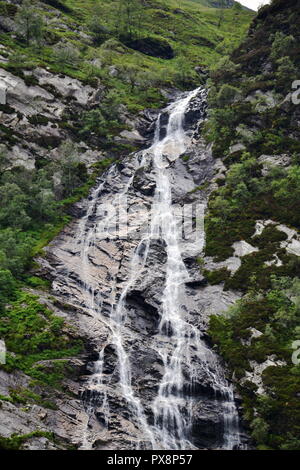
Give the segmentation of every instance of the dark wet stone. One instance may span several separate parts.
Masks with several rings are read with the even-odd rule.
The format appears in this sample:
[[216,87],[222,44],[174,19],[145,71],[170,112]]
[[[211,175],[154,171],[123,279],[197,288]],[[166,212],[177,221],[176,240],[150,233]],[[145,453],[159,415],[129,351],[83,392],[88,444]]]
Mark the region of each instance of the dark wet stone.
[[172,59],[174,56],[174,52],[172,48],[169,43],[165,40],[160,39],[151,37],[142,38],[130,41],[127,41],[126,44],[129,47],[143,53],[147,55],[164,59]]

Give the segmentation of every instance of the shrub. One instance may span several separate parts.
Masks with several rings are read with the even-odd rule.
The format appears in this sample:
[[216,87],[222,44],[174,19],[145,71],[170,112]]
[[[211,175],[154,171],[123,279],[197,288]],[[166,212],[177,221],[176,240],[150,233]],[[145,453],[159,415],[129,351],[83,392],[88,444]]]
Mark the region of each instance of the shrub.
[[227,106],[241,98],[241,93],[239,89],[230,85],[226,84],[223,84],[217,95],[217,102],[219,107]]
[[48,439],[53,440],[53,434],[50,432],[39,431],[41,430],[37,431],[34,431],[28,434],[20,435],[19,435],[15,433],[13,434],[9,437],[0,437],[0,450],[7,450],[14,451],[19,450],[22,448],[22,444],[23,444],[28,440],[35,437],[43,437]]
[[56,189],[56,193],[61,197],[69,197],[74,191],[78,187],[82,184],[86,182],[88,177],[86,168],[85,164],[81,162],[79,153],[77,145],[67,139],[59,148],[60,157],[59,168],[61,172],[61,178],[60,187]]
[[59,65],[61,67],[64,69],[68,66],[75,68],[76,68],[79,62],[80,58],[80,53],[76,47],[71,44],[69,44],[59,43],[53,47],[53,54],[56,61]]
[[285,85],[287,89],[290,89],[290,84],[297,78],[298,74],[298,70],[297,68],[289,57],[285,56],[278,60],[277,61],[278,68],[276,74],[279,84],[281,84]]
[[289,55],[291,48],[294,46],[295,42],[295,38],[291,35],[286,35],[281,32],[277,31],[274,36],[274,39],[272,45],[271,52],[270,56],[273,61],[276,61],[284,56],[285,56]]
[[19,277],[28,264],[31,255],[34,242],[32,238],[28,235],[24,236],[18,231],[14,230],[10,228],[4,230],[0,230],[0,265],[1,269],[11,271],[13,275]]
[[111,33],[107,27],[102,23],[102,11],[100,11],[97,5],[96,8],[92,15],[87,24],[87,29],[92,33],[93,41],[96,46],[100,45],[107,40],[108,40],[111,35]]
[[222,79],[223,80],[230,78],[234,74],[238,67],[229,57],[230,56],[225,56],[219,60],[216,64],[211,67],[210,72],[210,77],[215,80],[218,81]]
[[219,284],[222,282],[223,282],[230,277],[230,270],[229,272],[227,268],[221,268],[221,269],[213,271],[210,271],[204,270],[203,273],[205,277],[211,285]]
[[252,436],[255,440],[258,443],[265,444],[268,438],[269,425],[261,418],[257,417],[251,422],[250,426],[252,430]]
[[43,20],[41,16],[35,9],[31,4],[31,0],[25,0],[15,16],[15,19],[17,30],[18,35],[26,41],[27,47],[33,40],[40,45],[43,37],[43,29],[44,25]]
[[6,270],[0,269],[0,312],[3,311],[6,304],[15,297],[16,293],[16,282],[11,273],[9,270]]
[[[108,140],[122,129],[125,127],[120,121],[120,106],[122,103],[122,96],[116,91],[113,90],[108,92],[101,102],[100,106],[96,109],[84,112],[82,116],[82,128],[80,132],[83,134],[88,134],[92,133],[100,137],[106,138]],[[136,79],[135,75],[134,79]]]

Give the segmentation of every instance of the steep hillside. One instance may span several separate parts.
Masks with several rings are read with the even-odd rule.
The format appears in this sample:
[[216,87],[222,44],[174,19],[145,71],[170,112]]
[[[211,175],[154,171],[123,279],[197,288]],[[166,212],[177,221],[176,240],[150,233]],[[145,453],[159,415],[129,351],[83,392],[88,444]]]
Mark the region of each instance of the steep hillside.
[[79,377],[88,373],[88,362],[97,358],[97,350],[87,333],[74,323],[74,315],[80,310],[52,296],[50,264],[43,273],[32,260],[45,252],[41,250],[74,216],[81,217],[87,208],[75,202],[87,195],[99,176],[115,161],[121,160],[135,150],[145,147],[153,133],[154,108],[161,107],[181,90],[198,86],[205,81],[207,67],[236,46],[246,31],[253,14],[237,7],[225,10],[221,16],[219,10],[187,1],[179,3],[174,1],[140,2],[132,1],[129,16],[124,22],[124,2],[66,0],[22,1],[0,1],[0,138],[0,335],[7,347],[6,364],[0,364],[0,397],[1,405],[0,448],[67,449],[83,437],[75,434],[85,425],[85,413],[79,395]]
[[[300,292],[300,248],[299,189],[300,185],[299,104],[300,50],[300,6],[297,0],[273,0],[270,5],[262,8],[252,23],[248,37],[230,57],[224,58],[211,71],[209,100],[210,104],[210,117],[207,127],[207,137],[213,144],[214,156],[222,159],[224,166],[218,182],[218,188],[211,196],[206,224],[207,240],[206,255],[214,258],[217,263],[206,275],[212,284],[224,283],[225,288],[242,292],[245,296],[224,317],[212,317],[210,329],[212,337],[234,372],[234,378],[244,399],[245,415],[259,448],[272,449],[300,449],[299,432],[300,414],[299,399],[300,389],[298,352],[300,324],[299,298]],[[236,241],[243,244],[241,262],[236,263]]]
[[[161,413],[159,399],[169,399],[173,416],[184,424],[172,392],[192,397],[192,406],[184,408],[190,420],[191,441],[199,448],[243,448],[248,445],[262,449],[300,450],[300,376],[299,355],[300,333],[300,110],[300,9],[299,0],[274,0],[256,14],[231,1],[193,0],[110,0],[12,0],[0,2],[0,334],[7,347],[6,364],[0,364],[0,449],[69,449],[89,445],[96,449],[132,448],[132,439],[140,440],[140,421],[170,440],[168,425],[160,429]],[[172,240],[172,216],[167,226],[156,225],[165,234],[148,252],[142,244],[137,251],[142,261],[127,291],[126,280],[130,275],[133,242],[112,243],[102,240],[95,255],[93,241],[98,202],[116,200],[127,192],[133,203],[146,202],[151,207],[157,185],[171,216],[174,203],[208,203],[205,254],[200,243],[193,252],[176,250],[176,264],[165,248]],[[164,144],[169,163],[165,173],[153,169],[155,161],[161,171],[160,142],[154,161],[148,152],[142,166],[138,151],[150,145],[159,109],[182,92],[206,83],[209,90],[209,116],[205,126],[206,92],[183,95],[184,109],[178,104],[182,119],[186,113],[186,128],[175,118],[175,132],[165,126],[172,113],[164,111],[159,129],[162,135],[168,131],[180,150],[180,135],[187,143],[183,154],[175,162],[167,139]],[[114,343],[109,343],[115,302],[127,311],[128,329],[123,336],[123,313]],[[168,312],[161,299],[167,299],[172,313],[184,304],[184,322]],[[226,378],[218,355],[208,347],[215,345],[230,367]],[[122,385],[130,399],[126,402],[114,371],[123,366]],[[162,335],[172,361],[158,357]],[[108,432],[106,399],[111,400],[113,420]],[[172,429],[176,447],[187,436]],[[176,339],[188,348],[188,354],[177,354]],[[193,378],[193,383],[176,381],[178,369],[186,379]],[[186,299],[178,297],[184,275]],[[94,385],[104,387],[105,395],[94,393]],[[210,145],[207,149],[200,135],[203,129]],[[154,415],[149,406],[149,398],[157,404]],[[135,396],[139,397],[143,407],[136,406]],[[231,380],[240,394],[234,396]],[[171,377],[174,382],[158,387]],[[99,284],[104,298],[99,302]],[[58,234],[51,246],[42,250]],[[129,409],[135,409],[131,422]],[[106,171],[114,163],[112,174]]]
[[0,31],[1,47],[0,51],[1,119],[0,129],[1,143],[1,204],[0,209],[2,267],[19,279],[24,274],[31,258],[69,219],[69,205],[86,194],[98,175],[114,160],[145,144],[151,112],[142,113],[143,109],[160,107],[166,102],[175,87],[183,89],[192,87],[204,82],[206,76],[205,67],[213,62],[238,41],[246,30],[253,13],[234,8],[226,10],[220,23],[217,10],[185,2],[178,8],[173,1],[140,4],[132,0],[126,21],[120,23],[119,18],[125,18],[123,1],[103,2],[72,0],[61,1],[53,0],[31,2],[25,1],[0,2]]
[[[195,83],[199,78],[192,69],[196,66],[203,66],[213,63],[225,50],[237,44],[246,31],[253,14],[237,8],[225,9],[220,22],[220,11],[189,1],[182,1],[179,8],[175,1],[141,3],[136,0],[130,0],[127,13],[125,9],[125,3],[117,0],[108,2],[94,1],[67,0],[63,3],[55,0],[33,3],[39,23],[43,17],[42,23],[37,29],[39,38],[32,38],[31,45],[37,44],[38,49],[28,48],[23,34],[23,40],[16,41],[14,33],[21,27],[13,20],[17,12],[17,4],[4,2],[0,3],[2,15],[1,24],[2,31],[1,42],[8,48],[5,54],[9,54],[10,50],[14,52],[14,64],[17,69],[17,57],[20,68],[24,67],[19,55],[24,54],[31,65],[47,65],[52,71],[67,73],[75,78],[89,80],[99,78],[108,85],[118,89],[119,93],[127,91],[119,82],[117,72],[112,76],[107,69],[112,65],[122,68],[126,67],[126,76],[130,75],[129,67],[136,67],[135,72],[139,72],[139,80],[151,84],[151,89],[156,87],[156,83],[184,86]],[[159,95],[140,97],[134,88],[126,99],[143,106],[146,98],[151,105],[156,105]],[[77,48],[76,53],[63,60],[56,50],[56,46],[62,43],[71,45]],[[134,51],[144,52],[148,55],[138,53]],[[42,35],[40,28],[44,31]]]

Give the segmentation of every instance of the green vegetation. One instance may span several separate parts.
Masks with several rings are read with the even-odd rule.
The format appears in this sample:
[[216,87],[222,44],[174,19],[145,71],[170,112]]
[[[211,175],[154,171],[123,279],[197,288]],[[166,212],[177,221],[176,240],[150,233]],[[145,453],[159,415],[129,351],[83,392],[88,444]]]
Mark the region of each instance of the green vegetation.
[[[11,372],[16,369],[20,370],[32,379],[26,387],[9,388],[9,396],[0,396],[0,408],[2,400],[19,405],[26,405],[34,403],[49,409],[57,409],[55,390],[62,390],[62,382],[65,377],[71,376],[74,372],[70,367],[68,358],[76,356],[81,353],[83,346],[81,340],[73,338],[73,333],[62,318],[54,315],[47,307],[39,302],[39,297],[22,290],[15,290],[14,295],[16,300],[12,301],[12,295],[8,295],[10,303],[0,311],[0,337],[5,340],[7,348],[6,364],[2,364],[0,367],[7,372]],[[45,281],[32,277],[27,279],[27,283],[39,288],[45,288]],[[5,444],[1,440],[0,447]]]
[[[93,1],[65,0],[30,1],[25,0],[16,6],[0,2],[1,15],[15,23],[16,35],[9,33],[1,33],[1,41],[6,49],[3,53],[8,59],[1,66],[24,79],[27,85],[37,85],[38,81],[32,73],[36,66],[46,67],[54,73],[63,73],[96,87],[101,83],[103,90],[101,104],[74,116],[66,115],[59,125],[72,133],[72,141],[68,140],[58,146],[59,160],[37,159],[35,170],[27,170],[22,167],[9,168],[9,151],[13,145],[22,140],[22,135],[1,124],[0,133],[5,143],[0,150],[0,311],[5,313],[7,304],[17,299],[21,281],[29,284],[33,287],[43,287],[43,282],[28,278],[26,272],[31,264],[32,257],[59,232],[70,219],[67,213],[68,206],[87,194],[95,179],[114,159],[118,153],[134,149],[115,145],[114,138],[122,129],[127,128],[122,119],[120,111],[132,113],[148,107],[159,107],[165,101],[159,90],[163,86],[192,86],[199,80],[192,68],[200,62],[205,65],[212,62],[222,54],[214,49],[224,39],[231,44],[237,43],[245,31],[253,15],[249,12],[232,9],[225,10],[222,25],[217,25],[218,11],[204,5],[186,1],[181,11],[173,0],[146,5],[136,0]],[[107,158],[95,166],[93,174],[89,174],[85,165],[81,162],[79,143],[82,139],[93,145],[97,141],[97,148],[111,151]],[[131,41],[143,40],[151,37],[152,48],[168,45],[175,55],[174,59],[166,60],[141,53],[129,47]],[[29,122],[35,126],[49,125],[48,118],[40,113],[29,117]],[[15,111],[8,104],[0,109],[8,114]]]
[[[81,163],[75,146],[68,141],[61,145],[61,159],[59,163],[50,162],[41,169],[29,170],[19,167],[2,171],[0,179],[0,267],[1,277],[5,282],[1,282],[0,295],[4,303],[8,301],[9,292],[14,296],[13,280],[12,276],[19,280],[23,279],[24,272],[29,266],[31,257],[56,234],[69,219],[65,211],[70,202],[69,197],[74,202],[87,194],[89,189],[96,179],[94,175],[88,176],[85,165]],[[53,176],[58,171],[60,175],[60,184],[55,183]],[[6,150],[2,146],[2,160],[5,160]],[[106,164],[110,163],[109,159]]]
[[221,269],[213,271],[203,270],[203,274],[208,281],[210,285],[221,284],[219,283],[226,281],[230,276],[230,272],[226,269],[228,268],[221,268]]
[[1,312],[0,321],[0,335],[5,341],[7,346],[8,352],[6,364],[0,367],[8,371],[17,368],[23,371],[28,375],[48,385],[57,385],[65,370],[66,364],[64,360],[59,360],[65,357],[71,357],[79,353],[82,348],[82,343],[70,339],[63,319],[54,315],[48,308],[38,302],[38,297],[23,291],[21,291],[16,294],[17,299]]
[[[162,86],[194,87],[200,79],[193,70],[196,65],[211,65],[226,52],[231,52],[246,32],[253,13],[236,7],[222,10],[222,21],[219,25],[219,9],[209,8],[205,2],[182,1],[179,9],[175,0],[159,1],[149,4],[135,0],[86,1],[76,0],[28,2],[24,0],[20,8],[3,8],[4,14],[14,18],[18,25],[18,35],[16,39],[6,33],[1,34],[2,43],[7,46],[10,54],[9,63],[1,65],[16,73],[22,74],[25,66],[32,70],[36,65],[48,67],[51,71],[64,73],[97,86],[98,79],[109,89],[120,93],[125,105],[134,105],[136,110],[149,106],[161,106],[163,98],[158,89]],[[138,77],[138,82],[147,80],[147,84],[142,91],[139,85],[132,90],[130,82],[124,82],[122,68],[135,67]],[[174,58],[168,60],[161,58],[166,55]],[[111,72],[112,66],[116,69],[116,73]],[[57,18],[57,10],[61,16]]]
[[[82,349],[81,341],[74,339],[63,319],[56,316],[31,293],[26,289],[47,290],[50,283],[29,273],[33,258],[62,228],[70,219],[68,207],[86,195],[98,176],[121,154],[134,149],[115,144],[114,137],[126,128],[126,117],[145,109],[161,107],[166,101],[161,89],[175,87],[189,89],[204,82],[204,78],[195,71],[196,65],[204,68],[215,63],[225,54],[230,54],[246,32],[254,13],[238,8],[218,10],[210,7],[210,2],[183,0],[179,6],[176,0],[157,0],[147,3],[136,0],[53,0],[31,1],[25,0],[14,5],[0,0],[0,13],[7,25],[0,34],[3,60],[0,66],[23,79],[27,87],[40,84],[34,73],[36,67],[46,68],[49,72],[73,77],[99,91],[101,97],[99,104],[83,109],[70,106],[62,117],[55,122],[39,112],[28,119],[32,126],[59,126],[68,132],[69,139],[61,143],[56,139],[43,141],[46,150],[56,148],[59,160],[36,156],[35,170],[9,166],[9,152],[14,145],[24,141],[21,131],[14,131],[6,124],[0,124],[0,137],[5,144],[0,150],[0,337],[4,339],[8,350],[6,364],[0,366],[7,372],[19,369],[32,379],[27,388],[10,389],[10,396],[0,396],[1,401],[22,405],[37,403],[44,407],[55,408],[55,389],[61,389],[63,378],[71,374],[68,358],[78,355]],[[23,443],[34,437],[54,438],[50,434],[38,431],[25,435],[13,435],[9,438],[0,438],[0,448],[14,450],[22,448]],[[80,141],[86,141],[91,148],[106,152],[106,158],[95,164],[91,173],[81,159]],[[233,97],[237,103],[240,97],[239,89],[223,87],[218,97],[219,103],[226,106]],[[282,81],[291,68],[291,64],[279,56],[278,73]],[[57,98],[63,99],[52,85],[42,85]],[[214,274],[210,276],[211,282],[218,282],[221,277],[227,278],[228,273],[221,272],[219,277]],[[14,112],[14,107],[2,105],[0,111],[9,115]],[[19,110],[16,117],[21,121],[23,117]],[[276,188],[276,195],[282,189]]]
[[24,0],[24,1],[21,7],[17,12],[15,16],[15,19],[17,27],[17,32],[20,38],[24,39],[28,47],[32,41],[37,42],[35,43],[40,44],[43,36],[43,29],[44,23],[42,18],[40,14],[33,9],[30,0]]
[[[87,195],[97,176],[111,163],[111,159],[102,160],[92,174],[88,176],[86,168],[80,161],[77,146],[67,141],[60,148],[61,159],[59,163],[51,162],[35,170],[26,170],[22,168],[5,169],[4,165],[7,157],[5,146],[1,148],[1,161],[3,168],[0,180],[0,317],[0,337],[5,340],[8,352],[6,364],[0,367],[9,372],[17,368],[32,378],[32,388],[19,391],[11,391],[12,403],[37,403],[44,407],[55,408],[55,404],[51,398],[52,393],[43,391],[51,399],[42,398],[39,391],[35,391],[36,387],[43,387],[45,391],[51,388],[60,388],[62,379],[70,373],[67,358],[78,355],[82,349],[81,342],[70,339],[64,320],[56,316],[47,308],[39,302],[37,297],[20,289],[27,287],[42,290],[49,289],[49,282],[26,273],[32,265],[32,257],[36,254],[60,231],[70,218],[67,214],[68,206]],[[53,173],[60,174],[59,183],[54,182]]]
[[[233,370],[240,383],[239,389],[243,399],[245,417],[250,423],[251,433],[259,448],[282,449],[299,449],[299,436],[300,406],[298,397],[300,384],[300,367],[293,365],[291,359],[292,351],[292,342],[299,337],[300,313],[299,305],[300,291],[300,278],[278,278],[272,277],[272,288],[265,292],[251,291],[239,302],[227,312],[225,316],[213,316],[210,325],[210,334],[213,340],[219,347],[220,352]],[[251,371],[250,361],[263,362],[270,356],[275,356],[277,361],[282,361],[280,366],[270,366],[265,368],[262,375],[262,383],[266,393],[262,395],[255,394],[257,387],[249,381],[242,380],[245,376],[245,371]],[[261,333],[255,337],[251,336],[252,327]]]
[[[120,94],[113,90],[105,96],[98,108],[84,112],[82,118],[82,126],[80,131],[80,134],[88,136],[91,133],[104,140],[104,143],[107,147],[109,144],[113,145],[113,137],[126,127],[120,120],[119,111],[122,101]],[[137,80],[135,74],[133,80]],[[133,81],[133,86],[134,88],[135,81]]]
[[[269,218],[300,228],[299,208],[299,161],[300,147],[297,139],[298,131],[294,117],[295,107],[287,101],[285,112],[281,106],[287,92],[291,90],[292,83],[300,66],[300,58],[294,44],[300,34],[298,26],[290,22],[289,7],[283,17],[281,10],[280,23],[289,33],[277,31],[277,16],[269,16],[264,24],[255,19],[252,26],[253,34],[229,57],[223,57],[211,70],[209,101],[210,105],[210,119],[206,126],[206,134],[209,141],[213,142],[213,149],[215,156],[221,157],[228,169],[226,184],[219,187],[211,197],[207,226],[207,254],[223,260],[232,254],[231,243],[242,239],[249,240],[254,231],[255,220]],[[293,164],[289,168],[274,167],[262,174],[262,164],[257,161],[261,155],[279,155],[283,153],[289,154]],[[276,8],[285,9],[284,3],[275,2],[264,10],[265,14],[276,4]],[[260,69],[261,64],[269,62],[272,68],[262,73]],[[262,94],[272,89],[272,104],[268,104],[268,97]],[[237,142],[241,150],[232,150]],[[298,8],[292,14],[298,16]],[[254,51],[252,58],[249,51]]]
[[44,437],[52,441],[53,441],[54,437],[52,433],[43,431],[33,431],[33,432],[23,435],[13,434],[8,438],[0,437],[0,450],[9,450],[11,451],[20,450],[25,442],[35,437]]
[[[258,449],[296,450],[300,448],[299,434],[300,412],[299,404],[300,368],[292,363],[292,343],[299,338],[300,324],[299,296],[300,270],[299,257],[287,253],[281,244],[288,237],[273,224],[266,226],[260,235],[254,236],[256,220],[272,220],[277,223],[282,223],[296,230],[300,230],[299,207],[299,166],[300,160],[299,129],[296,123],[297,107],[285,98],[292,89],[292,81],[299,77],[300,63],[298,43],[300,38],[300,7],[296,1],[273,0],[270,6],[263,7],[251,26],[251,33],[231,55],[223,58],[211,68],[209,84],[210,117],[206,127],[207,139],[212,142],[214,155],[223,159],[227,169],[226,179],[211,196],[206,224],[207,243],[206,254],[212,256],[219,262],[233,255],[232,243],[243,239],[259,250],[242,257],[240,267],[231,277],[224,269],[205,273],[210,284],[224,282],[225,289],[236,289],[244,293],[244,298],[223,315],[211,317],[210,334],[233,373],[243,400],[244,416],[249,424],[249,430]],[[261,365],[271,357],[280,364],[264,368],[261,376],[264,394],[257,393],[258,388],[245,373],[252,371],[253,361]],[[274,165],[266,165],[258,158],[264,155],[274,156]],[[276,164],[276,156],[287,155],[291,164]]]
[[[269,287],[271,274],[296,276],[299,268],[298,258],[287,254],[280,247],[280,242],[286,239],[286,234],[277,230],[273,225],[265,228],[261,236],[253,237],[255,225],[255,220],[266,219],[270,218],[293,225],[299,228],[299,214],[296,208],[300,202],[295,184],[298,178],[299,168],[294,166],[288,170],[274,171],[264,178],[260,174],[260,164],[248,154],[244,154],[239,163],[232,164],[227,174],[226,184],[218,189],[211,197],[206,225],[207,240],[206,253],[221,261],[233,255],[232,245],[235,241],[244,240],[257,247],[259,251],[243,257],[242,265],[234,275],[226,280],[225,287],[247,291],[251,280],[259,287]],[[265,262],[272,261],[275,253],[284,262],[283,266],[266,266]]]
[[[100,106],[84,111],[72,126],[72,116],[66,115],[59,125],[71,131],[74,137],[73,141],[67,141],[58,147],[60,161],[37,160],[35,171],[21,168],[8,169],[8,149],[23,137],[1,123],[0,133],[7,145],[1,147],[0,158],[1,172],[0,185],[0,263],[1,275],[7,287],[1,287],[0,300],[3,309],[10,296],[13,301],[16,283],[23,280],[32,258],[62,227],[70,219],[66,212],[68,206],[86,194],[100,172],[113,161],[114,156],[110,156],[95,168],[95,172],[91,176],[80,159],[80,150],[74,141],[84,139],[93,146],[96,139],[98,147],[113,150],[114,154],[132,149],[118,147],[113,139],[126,126],[120,116],[121,105],[125,112],[133,113],[145,108],[161,106],[164,100],[159,90],[162,86],[191,86],[198,79],[192,68],[200,62],[207,65],[221,55],[213,49],[224,38],[232,44],[237,42],[244,33],[252,16],[249,12],[239,12],[235,9],[224,11],[224,23],[216,28],[217,10],[185,1],[183,14],[172,1],[147,5],[134,0],[95,1],[91,0],[83,2],[78,0],[31,2],[24,0],[19,7],[0,2],[1,14],[15,21],[17,36],[2,32],[1,41],[7,49],[5,53],[9,62],[3,62],[1,66],[24,79],[27,85],[37,85],[38,81],[30,72],[37,66],[47,67],[52,72],[66,74],[98,87],[100,82],[104,90]],[[159,42],[167,41],[175,52],[175,59],[165,60],[147,55],[128,47],[128,42],[150,37]],[[48,125],[47,117],[37,114],[28,118],[32,125]],[[187,30],[196,39],[187,44]],[[6,114],[14,111],[8,105],[2,108]]]
[[[36,382],[36,383],[32,382],[30,385],[30,388],[19,387],[17,388],[10,388],[9,392],[10,394],[9,396],[5,395],[6,396],[0,395],[0,409],[1,407],[1,401],[6,401],[18,405],[22,404],[27,406],[23,409],[25,410],[29,409],[26,407],[31,404],[38,404],[38,405],[48,409],[56,410],[57,406],[53,400],[45,399],[39,394],[34,392],[33,389],[41,390],[40,383]],[[50,390],[49,388],[46,393],[51,396],[49,392]],[[43,389],[42,394],[45,395],[45,389]]]

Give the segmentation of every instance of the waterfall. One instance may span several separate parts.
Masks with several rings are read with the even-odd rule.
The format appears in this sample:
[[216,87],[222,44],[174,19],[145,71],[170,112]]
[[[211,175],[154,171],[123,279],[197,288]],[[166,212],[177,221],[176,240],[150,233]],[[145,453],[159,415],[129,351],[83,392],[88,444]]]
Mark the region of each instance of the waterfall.
[[182,259],[179,243],[179,235],[176,220],[172,210],[172,190],[168,172],[169,163],[164,156],[164,151],[168,147],[168,153],[174,159],[180,156],[185,151],[186,138],[183,128],[184,114],[189,101],[200,91],[197,89],[181,100],[170,106],[169,111],[169,119],[165,138],[160,140],[160,124],[158,119],[156,136],[152,149],[156,183],[156,191],[153,204],[154,208],[154,217],[152,225],[152,236],[165,241],[167,254],[165,288],[163,293],[161,317],[159,327],[159,335],[166,338],[171,338],[172,347],[169,351],[162,340],[162,347],[160,352],[164,365],[164,374],[160,383],[158,395],[153,404],[156,431],[163,448],[170,449],[178,449],[193,448],[188,439],[188,430],[192,416],[185,416],[182,409],[185,402],[183,394],[184,378],[182,364],[182,358],[187,357],[190,353],[191,342],[194,337],[194,329],[184,319],[181,309],[181,299],[184,294],[184,285],[189,279],[189,275]]
[[[163,111],[168,115],[167,129],[162,129],[162,115],[158,117],[152,146],[132,157],[126,171],[126,178],[121,178],[118,168],[114,165],[91,195],[87,213],[79,222],[75,236],[76,244],[79,248],[78,267],[85,296],[85,306],[95,319],[100,318],[108,333],[106,339],[99,348],[99,355],[83,394],[88,421],[82,449],[92,448],[93,435],[89,432],[89,423],[94,417],[95,410],[103,417],[102,424],[109,429],[111,419],[110,394],[120,392],[126,420],[137,430],[128,431],[132,436],[132,448],[165,449],[197,449],[192,437],[195,384],[200,370],[210,383],[217,403],[221,402],[223,433],[221,448],[226,449],[242,448],[239,429],[239,420],[232,387],[227,381],[219,360],[215,353],[208,348],[199,331],[186,314],[187,297],[186,286],[191,277],[183,259],[180,241],[181,229],[173,209],[170,167],[185,151],[191,142],[191,135],[184,130],[185,114],[192,100],[197,97],[205,100],[205,91],[201,88],[185,94]],[[91,261],[98,244],[99,224],[102,232],[112,228],[112,214],[100,212],[99,203],[103,191],[107,191],[108,181],[120,181],[118,189],[110,195],[109,202],[112,208],[120,207],[126,198],[134,196],[133,182],[136,174],[146,164],[150,165],[155,188],[151,201],[151,221],[149,229],[140,239],[128,242],[130,256],[127,278],[120,283],[117,272],[111,275],[109,291],[110,304],[109,313],[104,315],[103,308],[104,297],[98,284],[96,268]],[[156,392],[149,404],[139,394],[133,379],[133,349],[138,335],[130,327],[128,297],[146,273],[152,244],[156,239],[164,248],[165,260],[163,264],[164,279],[159,308],[159,317],[155,334],[147,339],[161,361],[162,372],[156,383]],[[105,352],[108,345],[115,352],[117,379],[112,385],[109,375],[105,370]]]

